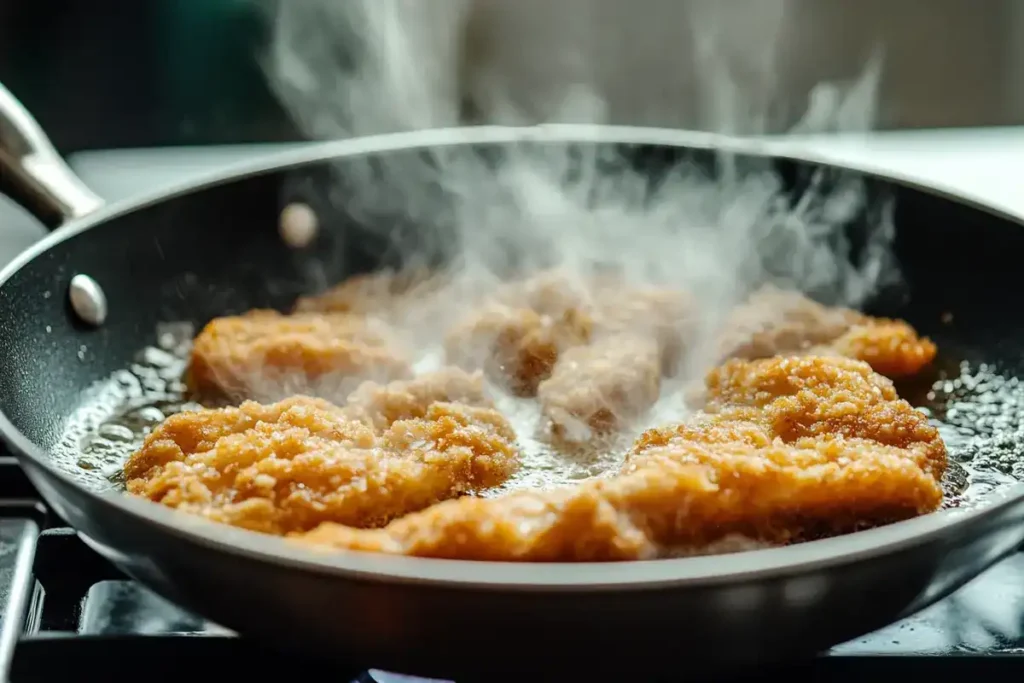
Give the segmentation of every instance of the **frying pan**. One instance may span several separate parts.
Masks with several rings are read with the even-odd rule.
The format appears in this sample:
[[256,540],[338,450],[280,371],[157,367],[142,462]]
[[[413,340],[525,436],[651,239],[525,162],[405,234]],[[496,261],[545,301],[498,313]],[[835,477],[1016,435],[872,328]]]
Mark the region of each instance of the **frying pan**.
[[[525,146],[613,149],[652,177],[685,160],[713,174],[745,164],[769,164],[794,194],[811,175],[824,173],[859,178],[871,200],[893,202],[896,231],[894,252],[904,277],[898,287],[884,289],[865,307],[869,312],[903,317],[936,340],[945,358],[984,369],[1009,392],[1024,375],[1021,350],[1024,317],[1015,310],[1024,233],[1017,219],[957,196],[902,180],[783,152],[780,147],[683,132],[596,126],[487,127],[400,134],[315,145],[129,202],[106,207],[73,176],[33,120],[6,91],[0,90],[0,134],[4,187],[55,230],[0,272],[0,432],[45,500],[90,545],[129,575],[182,606],[249,637],[304,654],[358,658],[380,668],[437,677],[496,678],[523,672],[596,677],[723,674],[771,661],[809,656],[912,613],[947,595],[1016,549],[1024,538],[1024,491],[1011,485],[970,509],[955,509],[837,538],[730,555],[604,564],[514,564],[432,560],[359,553],[315,553],[292,547],[280,539],[206,522],[127,495],[87,485],[53,456],[66,423],[95,383],[126,367],[166,321],[188,321],[198,327],[213,317],[257,307],[286,307],[302,290],[380,265],[383,252],[327,194],[344,196],[346,173],[358,162],[405,163],[442,148],[480,155],[500,164],[503,152]],[[981,452],[1010,468],[1023,445],[1012,395],[1001,404],[981,400],[971,421],[978,433],[955,458],[968,459]],[[277,227],[281,207],[292,201],[307,202],[333,230],[322,230],[312,245],[295,250],[284,245]],[[967,414],[971,399],[963,398],[957,409]]]

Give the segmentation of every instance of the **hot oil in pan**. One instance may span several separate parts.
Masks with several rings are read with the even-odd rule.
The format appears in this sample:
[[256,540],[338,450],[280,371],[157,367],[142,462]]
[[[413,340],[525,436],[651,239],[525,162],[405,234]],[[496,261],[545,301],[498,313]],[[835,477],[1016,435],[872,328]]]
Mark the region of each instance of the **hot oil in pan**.
[[158,344],[141,350],[133,364],[91,389],[79,409],[70,417],[62,438],[54,453],[56,463],[80,480],[94,488],[124,488],[122,465],[132,453],[139,448],[145,436],[168,416],[184,410],[201,408],[199,404],[189,401],[182,379],[193,334],[192,326],[171,324],[158,331]]
[[[159,331],[157,344],[142,350],[133,364],[90,390],[80,409],[71,416],[54,455],[57,464],[88,486],[101,489],[124,488],[123,464],[140,446],[150,431],[170,415],[203,406],[189,400],[183,378],[194,333],[190,326],[171,324]],[[494,392],[498,408],[510,421],[520,436],[522,466],[517,474],[503,485],[486,493],[491,497],[518,488],[545,488],[573,482],[612,471],[618,467],[635,434],[622,434],[615,440],[572,451],[554,448],[532,435],[537,433],[541,417],[539,407],[535,401],[514,398],[502,392]],[[430,357],[415,367],[419,373],[437,369],[437,363]]]
[[950,466],[946,479],[947,503],[952,506],[971,505],[993,491],[1024,480],[1024,384],[1018,377],[1002,374],[992,365],[962,363],[942,372],[940,378],[925,392],[920,405],[938,427],[949,452]]
[[[1024,480],[1024,381],[1001,373],[989,365],[964,363],[940,368],[937,381],[900,387],[900,393],[930,416],[948,447],[950,466],[944,483],[948,506],[967,507],[982,502],[988,493]],[[93,488],[123,488],[122,467],[153,427],[174,413],[201,407],[187,399],[183,376],[193,331],[182,325],[169,325],[158,333],[158,343],[141,351],[136,362],[93,389],[70,421],[54,454],[58,466]],[[599,453],[555,453],[542,442],[525,436],[533,432],[539,415],[529,401],[501,400],[499,408],[508,416],[521,435],[524,465],[519,476],[502,488],[543,487],[576,481],[614,469],[632,436],[623,437],[623,443],[609,444]]]

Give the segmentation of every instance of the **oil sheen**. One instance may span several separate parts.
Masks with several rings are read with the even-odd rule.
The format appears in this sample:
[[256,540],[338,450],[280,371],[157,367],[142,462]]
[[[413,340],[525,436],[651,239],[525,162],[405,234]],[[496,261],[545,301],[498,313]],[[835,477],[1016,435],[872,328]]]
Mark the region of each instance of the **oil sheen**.
[[[201,407],[187,398],[183,377],[193,332],[187,325],[169,325],[159,330],[157,343],[140,351],[134,363],[87,391],[81,406],[69,419],[54,456],[58,465],[86,486],[100,489],[123,488],[122,464],[140,445],[148,433],[171,414]],[[939,429],[949,451],[950,465],[944,483],[947,507],[971,507],[981,504],[993,492],[1024,480],[1024,384],[1017,377],[1004,375],[991,365],[963,363],[941,371],[936,381],[923,390],[905,393]],[[554,449],[539,436],[540,416],[535,402],[498,395],[497,406],[511,421],[518,435],[524,465],[516,477],[488,495],[497,495],[518,488],[550,488],[615,471],[634,434],[623,434],[619,439],[596,448]],[[664,401],[654,409],[660,423],[686,416],[665,414],[664,405],[679,405],[679,401]]]

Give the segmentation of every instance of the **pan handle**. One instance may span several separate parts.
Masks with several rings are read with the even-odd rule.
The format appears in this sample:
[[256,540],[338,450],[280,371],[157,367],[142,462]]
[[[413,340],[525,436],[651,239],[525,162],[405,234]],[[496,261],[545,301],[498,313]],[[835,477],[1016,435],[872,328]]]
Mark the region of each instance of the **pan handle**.
[[85,186],[63,160],[35,119],[25,107],[0,83],[0,191],[19,203],[50,229],[56,229],[71,220],[82,217],[102,207],[105,202]]

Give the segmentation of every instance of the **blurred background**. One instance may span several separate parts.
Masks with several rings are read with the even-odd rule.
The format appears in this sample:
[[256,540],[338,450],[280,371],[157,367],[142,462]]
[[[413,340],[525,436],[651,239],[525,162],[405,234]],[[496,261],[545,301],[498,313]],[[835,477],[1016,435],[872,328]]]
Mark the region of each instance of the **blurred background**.
[[[7,0],[0,3],[0,80],[23,100],[65,154],[92,149],[294,141],[303,136],[271,94],[260,65],[266,58],[270,35],[266,19],[274,4],[271,0],[138,0],[132,3],[121,0]],[[768,127],[785,128],[793,123],[788,112],[804,112],[809,89],[818,81],[854,76],[875,47],[884,52],[875,128],[890,129],[1016,125],[1024,122],[1024,2],[1016,0],[780,0],[788,3],[772,64],[775,118]],[[647,40],[652,26],[658,26],[657,5],[672,4],[673,0],[618,3],[627,8],[608,35],[624,35],[625,51],[649,50],[623,78],[658,91],[680,40],[660,33]],[[661,120],[636,120],[629,102],[645,96],[634,88],[611,102],[614,122],[702,127],[703,120],[682,110]],[[733,11],[728,19],[749,33],[773,30],[744,9]],[[506,52],[530,50],[515,36],[504,40]],[[559,25],[541,17],[528,32]],[[490,40],[496,43],[493,26],[510,25],[507,17],[493,20]]]

